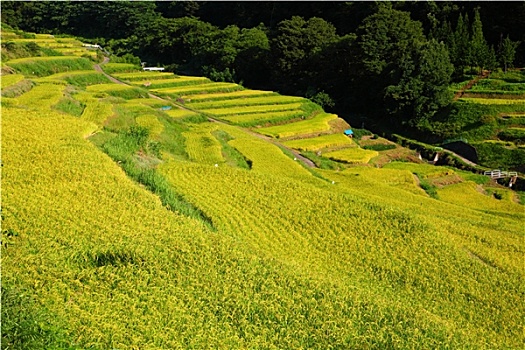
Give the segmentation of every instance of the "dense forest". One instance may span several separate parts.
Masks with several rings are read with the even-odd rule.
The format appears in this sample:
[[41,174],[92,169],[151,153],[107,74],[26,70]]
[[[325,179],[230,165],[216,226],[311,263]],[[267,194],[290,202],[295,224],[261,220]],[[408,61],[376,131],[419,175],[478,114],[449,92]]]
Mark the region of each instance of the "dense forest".
[[447,87],[455,80],[461,80],[465,72],[479,72],[525,65],[525,2],[232,2],[181,1],[165,2],[116,2],[106,1],[84,2],[17,2],[3,1],[2,6],[2,22],[27,31],[80,36],[90,42],[101,44],[116,55],[128,57],[130,61],[140,62],[138,57],[150,65],[162,65],[178,73],[206,76],[218,81],[233,81],[249,87],[275,90],[282,93],[305,96],[355,123],[367,122],[369,128],[396,130],[413,130],[419,134],[439,134],[433,119],[452,101],[452,94]]

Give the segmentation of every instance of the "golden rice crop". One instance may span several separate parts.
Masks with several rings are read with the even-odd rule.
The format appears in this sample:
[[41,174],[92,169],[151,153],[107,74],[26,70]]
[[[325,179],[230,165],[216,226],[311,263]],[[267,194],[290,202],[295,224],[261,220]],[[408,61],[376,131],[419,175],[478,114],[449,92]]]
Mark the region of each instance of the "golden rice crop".
[[217,125],[209,123],[193,124],[189,131],[184,132],[183,135],[186,140],[186,150],[191,160],[206,164],[219,164],[224,163],[225,160],[222,154],[222,149],[220,144],[216,138],[211,133],[212,131],[217,129]]
[[94,123],[96,126],[101,127],[108,118],[114,114],[113,109],[113,105],[107,102],[99,101],[98,99],[92,98],[90,94],[85,94],[88,96],[81,97],[76,94],[75,98],[84,103],[85,107],[81,117],[84,120]]
[[251,161],[252,165],[252,170],[257,172],[271,175],[304,179],[312,177],[310,172],[303,168],[300,164],[284,154],[281,149],[274,145],[230,126],[223,125],[219,126],[229,134],[235,138],[227,143],[231,145],[235,148],[247,159]]
[[293,119],[307,117],[306,112],[300,109],[294,109],[296,110],[278,111],[277,112],[273,111],[256,113],[251,113],[236,115],[232,115],[220,116],[219,119],[227,121],[232,124],[239,125],[253,126],[255,124],[274,123],[282,121],[287,121]]
[[[219,124],[193,124],[187,136],[192,139],[191,132],[203,135],[215,128],[223,129],[235,139],[228,142],[252,161],[252,170],[168,159],[157,168],[179,194],[203,211],[212,221],[216,231],[211,231],[200,221],[166,210],[157,196],[130,180],[116,163],[83,138],[99,117],[84,115],[80,118],[51,111],[52,100],[62,98],[62,86],[41,85],[15,100],[23,108],[2,106],[2,232],[17,233],[2,245],[2,309],[6,304],[4,290],[10,287],[15,296],[30,303],[18,303],[23,317],[37,315],[30,323],[48,337],[61,330],[65,335],[59,346],[108,349],[211,348],[342,348],[520,348],[522,344],[523,287],[523,212],[504,209],[511,201],[504,197],[505,205],[481,212],[474,206],[435,200],[414,188],[413,169],[350,169],[340,172],[315,169],[318,178],[283,153],[278,147],[232,126]],[[74,97],[87,103],[86,110],[97,100],[89,90]],[[128,106],[134,112],[152,112],[149,106]],[[465,198],[477,199],[469,189]],[[204,157],[202,143],[197,153]],[[15,329],[25,332],[24,323]]]
[[155,72],[141,71],[143,72],[123,73],[117,73],[111,74],[115,77],[121,80],[128,81],[138,81],[150,79],[157,79],[155,80],[164,79],[168,79],[176,77],[173,73],[163,72]]
[[481,104],[490,104],[507,105],[524,104],[525,106],[525,99],[497,99],[475,98],[460,98],[460,100],[467,102],[469,102]]
[[135,86],[143,86],[149,89],[154,89],[184,87],[198,85],[207,84],[211,84],[210,80],[206,78],[194,77],[183,77],[171,75],[173,76],[169,79],[165,78],[157,79],[153,80],[149,79],[136,81],[132,81],[131,84]]
[[346,135],[339,133],[316,137],[285,141],[282,143],[288,147],[303,151],[317,151],[325,148],[344,147],[357,147],[357,145]]
[[221,93],[211,93],[203,94],[185,95],[181,97],[188,102],[200,102],[216,100],[224,100],[237,98],[244,97],[265,96],[270,95],[274,95],[275,93],[270,91],[254,90],[240,90],[242,91],[237,91]]
[[373,158],[380,154],[376,151],[368,150],[360,148],[345,148],[345,149],[324,153],[321,155],[330,159],[347,163],[352,164],[365,164],[369,162]]
[[21,107],[33,110],[42,110],[50,107],[58,103],[63,96],[63,92],[65,87],[63,85],[49,84],[42,84],[34,87],[34,88],[17,98],[18,102],[17,105]]
[[419,164],[406,162],[391,162],[384,165],[384,168],[404,170],[408,170],[415,174],[417,173],[420,176],[424,178],[433,178],[440,177],[448,175],[452,175],[456,173],[453,169],[446,167],[442,167],[436,166],[429,164],[423,163]]
[[290,104],[269,105],[247,106],[243,106],[227,108],[201,109],[201,112],[213,115],[219,117],[234,115],[236,116],[246,114],[264,113],[271,112],[280,112],[295,111],[301,108],[302,103],[288,103]]
[[179,87],[174,87],[155,89],[151,90],[156,93],[175,96],[181,96],[187,94],[205,93],[209,92],[228,91],[232,91],[241,90],[244,88],[238,84],[230,83],[224,83],[221,82],[217,83],[195,84],[186,85]]
[[2,89],[9,86],[13,85],[24,79],[24,76],[21,74],[11,74],[9,75],[4,75],[0,76],[1,83],[1,87]]
[[203,109],[228,108],[244,106],[267,105],[272,105],[287,104],[305,101],[307,99],[300,97],[289,96],[271,95],[273,96],[253,97],[244,97],[233,99],[221,100],[217,101],[195,102],[187,102],[186,105],[193,109],[199,110]]
[[331,130],[329,122],[338,118],[336,114],[320,113],[309,119],[293,123],[292,123],[258,129],[257,131],[262,134],[279,138],[294,137],[302,135],[307,135],[325,133]]
[[155,115],[151,114],[142,114],[135,118],[137,124],[148,129],[151,137],[154,139],[163,132],[164,128],[163,124],[161,123]]
[[[476,261],[480,256],[499,266],[507,266],[516,271],[517,265],[506,259],[493,260],[493,253],[470,241],[465,252],[464,232],[457,225],[466,220],[473,225],[479,216],[469,210],[452,223],[445,218],[455,211],[453,207],[422,196],[399,190],[403,197],[414,199],[414,208],[419,208],[424,203],[437,212],[438,219],[428,215],[423,219],[420,209],[413,216],[399,213],[396,209],[385,207],[378,212],[375,204],[366,204],[360,199],[339,194],[339,184],[325,185],[327,192],[319,189],[324,187],[305,186],[298,181],[292,182],[276,178],[268,178],[237,169],[206,167],[172,162],[161,167],[174,183],[216,221],[217,225],[272,257],[287,256],[287,264],[311,270],[330,265],[329,275],[335,276],[339,271],[359,273],[361,263],[351,265],[350,261],[365,261],[373,266],[373,274],[392,284],[386,290],[405,295],[410,302],[428,306],[427,299],[446,307],[447,312],[442,308],[432,308],[430,314],[418,313],[418,317],[434,317],[439,315],[453,321],[455,326],[444,332],[454,334],[458,328],[472,329],[470,325],[476,324],[476,332],[485,333],[480,328],[488,318],[480,316],[474,309],[489,311],[499,296],[492,294],[490,300],[483,298],[485,291],[473,292],[480,304],[474,306],[457,291],[459,278],[463,281],[481,273],[484,283],[492,284],[490,268],[485,263]],[[505,301],[499,300],[507,317],[511,317],[515,297],[509,297]],[[482,337],[486,340],[499,334],[489,331]],[[376,186],[375,191],[382,188],[383,193],[388,193],[389,186]],[[430,276],[434,273],[444,274],[436,281]],[[507,242],[517,243],[517,234]],[[508,327],[498,332],[515,332]],[[398,202],[402,203],[403,199],[396,193]],[[354,186],[354,194],[359,192],[359,187]],[[486,218],[494,223],[498,218]],[[490,342],[504,341],[504,337]],[[467,229],[472,235],[476,229]],[[415,324],[425,323],[421,318]],[[369,186],[373,187],[374,181],[369,181]]]
[[173,108],[171,109],[163,112],[174,118],[181,118],[191,116],[195,116],[199,114],[197,113],[189,110],[178,108]]
[[437,192],[440,200],[463,207],[467,206],[470,208],[474,208],[483,211],[495,211],[507,213],[524,213],[523,205],[513,202],[511,198],[516,194],[513,191],[504,189],[495,190],[508,198],[499,200],[489,194],[479,185],[470,181],[466,182],[450,185],[437,189]]

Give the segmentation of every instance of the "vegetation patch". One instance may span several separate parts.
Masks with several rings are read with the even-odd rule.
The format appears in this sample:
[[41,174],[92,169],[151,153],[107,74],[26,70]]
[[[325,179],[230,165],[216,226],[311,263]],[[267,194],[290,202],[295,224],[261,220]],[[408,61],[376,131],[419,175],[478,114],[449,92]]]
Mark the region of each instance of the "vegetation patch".
[[112,83],[107,84],[103,84],[93,85],[87,87],[87,91],[94,93],[98,97],[104,97],[108,95],[122,98],[128,100],[128,99],[147,98],[149,94],[145,90],[138,88],[125,85],[120,85]]
[[80,117],[83,113],[85,106],[80,102],[75,99],[69,95],[65,95],[56,105],[53,106],[55,109],[68,114],[72,115],[76,117]]
[[3,97],[12,98],[17,97],[29,91],[33,88],[35,84],[30,80],[25,79],[18,81],[18,82],[6,87],[2,87],[1,96]]
[[238,151],[228,143],[230,141],[234,139],[233,137],[229,135],[226,131],[219,129],[212,131],[212,135],[218,140],[221,146],[222,154],[225,160],[226,164],[231,166],[249,170],[251,167],[252,162],[246,158]]
[[1,85],[1,89],[4,90],[5,88],[15,84],[23,80],[24,78],[25,77],[21,74],[11,74],[7,75],[4,75],[0,76]]
[[366,164],[373,158],[380,154],[376,151],[366,150],[359,148],[345,148],[345,149],[324,153],[323,156],[330,159],[350,164]]
[[281,125],[258,129],[258,132],[266,135],[278,138],[282,138],[295,137],[305,135],[322,134],[330,131],[330,126],[329,122],[339,117],[335,114],[323,113],[319,113],[310,119],[288,124]]
[[287,141],[282,142],[284,145],[301,151],[318,151],[327,148],[353,147],[357,147],[357,146],[352,139],[345,135],[340,133],[336,133],[317,137],[300,139]]
[[141,71],[140,67],[136,66],[135,64],[127,63],[108,63],[104,65],[102,65],[102,69],[108,74],[127,72],[137,72]]
[[159,173],[155,169],[139,167],[133,156],[142,150],[146,153],[156,153],[157,145],[148,140],[149,130],[139,126],[131,126],[128,131],[121,131],[118,135],[102,145],[101,149],[120,165],[127,175],[139,183],[145,186],[151,192],[159,196],[164,206],[169,210],[178,212],[189,217],[195,218],[202,221],[211,229],[213,229],[213,224],[210,218],[205,215],[202,211],[184,199],[184,197],[175,191],[167,180]]
[[35,57],[9,60],[9,66],[13,68],[18,72],[26,76],[33,76],[40,77],[47,76],[61,72],[80,70],[91,70],[93,63],[86,58],[71,56],[53,56],[49,57]]

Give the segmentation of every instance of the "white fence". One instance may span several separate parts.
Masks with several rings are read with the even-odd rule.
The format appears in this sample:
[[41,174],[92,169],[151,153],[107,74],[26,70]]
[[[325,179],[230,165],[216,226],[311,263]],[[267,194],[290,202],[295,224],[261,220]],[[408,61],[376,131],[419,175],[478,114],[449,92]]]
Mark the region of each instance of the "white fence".
[[512,172],[497,170],[493,170],[491,171],[486,171],[485,170],[484,175],[490,176],[493,179],[495,179],[507,177],[514,177],[518,175],[517,172]]

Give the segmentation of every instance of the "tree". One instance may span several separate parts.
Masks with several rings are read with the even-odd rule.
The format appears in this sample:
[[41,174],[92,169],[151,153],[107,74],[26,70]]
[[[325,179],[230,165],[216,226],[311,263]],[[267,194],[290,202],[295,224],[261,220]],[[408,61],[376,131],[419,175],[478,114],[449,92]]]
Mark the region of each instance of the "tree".
[[480,73],[482,72],[485,67],[491,65],[493,56],[487,43],[484,37],[482,27],[482,23],[480,18],[479,9],[476,9],[475,12],[474,20],[472,24],[472,34],[470,42],[470,65],[475,67],[479,67]]
[[364,69],[364,75],[360,80],[368,79],[370,89],[363,88],[359,93],[364,95],[369,108],[376,106],[378,113],[385,109],[394,123],[416,125],[418,120],[429,118],[440,108],[449,103],[450,97],[447,89],[453,67],[451,63],[445,45],[434,40],[427,41],[423,34],[420,22],[411,20],[408,13],[391,9],[387,6],[382,6],[377,13],[367,18],[359,30],[360,37],[359,41]]
[[455,67],[457,77],[458,76],[462,76],[465,67],[467,67],[470,63],[470,53],[469,44],[470,40],[469,29],[469,21],[467,13],[464,16],[460,13],[458,20],[455,32],[454,33],[454,50],[451,50],[454,56],[452,56],[452,61]]
[[304,80],[311,80],[313,74],[317,68],[313,61],[316,55],[320,54],[324,48],[338,40],[335,27],[330,23],[320,18],[312,17],[307,22],[304,18],[294,15],[291,19],[280,22],[277,30],[278,34],[272,42],[273,55],[277,64],[275,75],[276,78],[284,82],[289,86],[294,86],[295,92],[306,90],[308,83]]
[[508,35],[502,42],[499,57],[500,62],[503,66],[505,74],[507,72],[507,68],[513,64],[515,58],[516,52],[517,47],[519,46],[520,42],[515,42],[511,40]]
[[449,90],[448,87],[454,68],[450,61],[448,51],[444,43],[439,43],[435,40],[430,40],[421,47],[418,59],[416,79],[421,82],[421,89],[414,103],[414,108],[413,123],[418,124],[433,117],[439,110],[449,104],[452,98],[452,94]]

